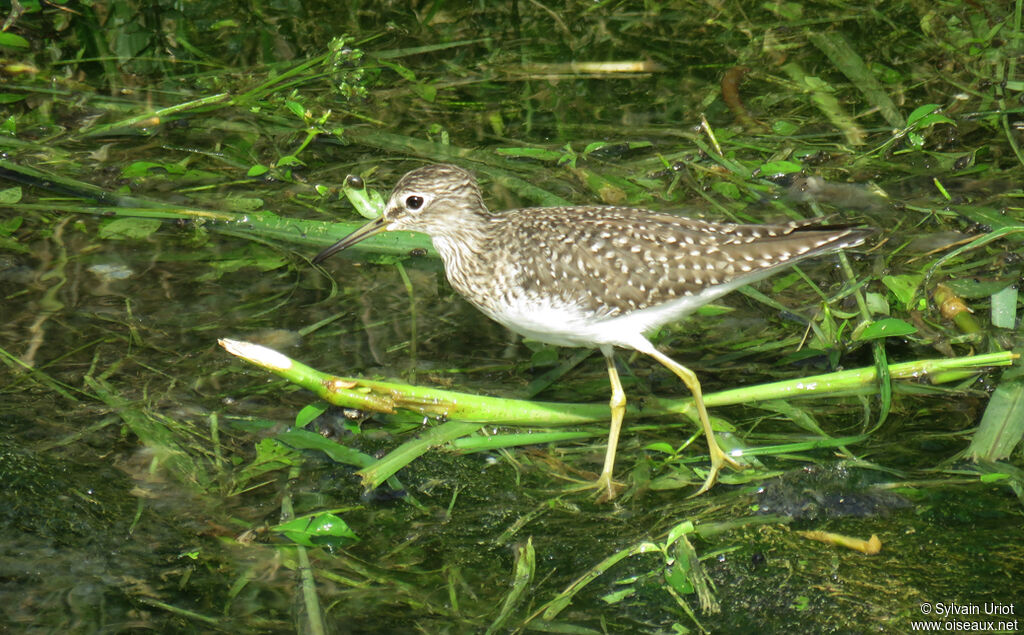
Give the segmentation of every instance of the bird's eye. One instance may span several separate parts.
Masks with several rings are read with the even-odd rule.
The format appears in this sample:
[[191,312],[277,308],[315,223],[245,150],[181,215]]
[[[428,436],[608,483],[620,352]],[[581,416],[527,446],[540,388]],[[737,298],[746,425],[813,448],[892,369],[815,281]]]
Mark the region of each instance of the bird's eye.
[[415,195],[411,195],[405,200],[406,206],[409,210],[417,210],[423,205],[424,201],[423,197]]

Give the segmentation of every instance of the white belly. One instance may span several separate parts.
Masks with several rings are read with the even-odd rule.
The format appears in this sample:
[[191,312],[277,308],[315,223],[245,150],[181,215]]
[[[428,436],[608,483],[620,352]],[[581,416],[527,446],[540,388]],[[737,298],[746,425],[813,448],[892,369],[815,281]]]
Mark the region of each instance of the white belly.
[[511,306],[504,306],[500,312],[484,310],[491,318],[527,338],[559,346],[605,348],[610,346],[646,350],[649,346],[644,335],[662,325],[680,319],[707,302],[701,296],[689,296],[654,307],[605,318],[586,313],[576,307],[554,304],[543,300],[518,302]]

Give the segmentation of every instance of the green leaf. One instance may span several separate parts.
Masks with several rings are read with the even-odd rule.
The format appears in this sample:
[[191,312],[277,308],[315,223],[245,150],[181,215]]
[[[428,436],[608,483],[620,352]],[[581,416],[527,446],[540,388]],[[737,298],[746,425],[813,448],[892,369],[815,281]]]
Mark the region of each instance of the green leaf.
[[343,188],[343,193],[359,214],[365,218],[370,219],[375,219],[380,217],[383,213],[385,205],[385,201],[380,191],[368,189],[364,183],[357,187],[350,184],[351,179],[346,178]]
[[923,282],[924,276],[917,274],[906,274],[902,275],[887,275],[882,278],[882,282],[908,310],[910,310],[918,287]]
[[908,127],[913,127],[918,130],[942,123],[955,125],[954,121],[939,112],[941,106],[934,104],[927,104],[917,108],[908,116],[907,121]]
[[165,166],[159,163],[147,161],[136,161],[125,167],[122,171],[122,177],[130,179],[144,177],[148,175],[150,169],[159,168],[164,168]]
[[229,196],[222,199],[221,203],[225,209],[238,212],[249,212],[256,211],[262,208],[264,204],[263,199],[253,197]]
[[532,353],[531,358],[531,365],[537,367],[552,366],[558,363],[559,359],[557,348],[550,346],[543,346]]
[[673,527],[668,533],[665,542],[665,546],[670,546],[677,542],[681,537],[695,533],[695,527],[692,521],[686,520]]
[[391,69],[404,79],[411,81],[416,81],[416,74],[411,70],[398,64],[384,60],[378,60],[378,63],[387,68]]
[[973,278],[962,277],[948,280],[943,283],[956,295],[963,299],[973,300],[987,298],[996,294],[1008,286],[1017,282],[1017,278],[1006,277],[982,280]]
[[733,183],[721,181],[718,181],[712,184],[712,190],[727,198],[734,200],[741,200],[741,194],[739,188]]
[[296,518],[290,521],[274,526],[272,530],[283,534],[294,542],[309,547],[343,544],[359,540],[359,538],[339,516],[328,512],[322,512],[307,516]]
[[871,315],[890,315],[890,307],[885,294],[873,292],[869,292],[865,294],[865,300],[868,308]]
[[139,218],[118,218],[105,223],[99,228],[98,234],[100,238],[116,240],[131,239],[143,239],[148,237],[159,229],[162,223],[159,219]]
[[908,116],[907,121],[908,125],[911,125],[940,108],[941,106],[937,104],[925,104],[913,110]]
[[981,475],[980,480],[983,483],[994,483],[1007,480],[1011,478],[1011,475],[1006,473],[988,473]]
[[730,313],[736,310],[732,307],[714,304],[708,304],[700,307],[695,313],[699,316],[715,316]]
[[295,420],[296,427],[303,428],[322,414],[328,409],[329,405],[325,402],[316,402],[303,407],[297,414]]
[[16,34],[7,32],[0,32],[0,47],[20,49],[28,49],[30,46],[28,40]]
[[305,119],[306,115],[306,111],[302,104],[294,101],[286,101],[286,106],[290,111],[301,119]]
[[[14,216],[6,219],[0,220],[0,235],[9,236],[21,226],[23,222],[23,217],[19,216]],[[14,189],[21,189],[19,188],[11,188]]]
[[259,164],[251,166],[247,172],[247,176],[252,177],[260,176],[264,174],[269,171],[269,167]]
[[374,457],[340,444],[315,432],[299,428],[295,428],[277,434],[275,438],[281,442],[296,449],[321,451],[332,460],[339,463],[365,468],[371,465],[376,461]]
[[268,271],[276,269],[286,264],[284,256],[271,250],[258,246],[250,246],[236,256],[232,255],[222,260],[210,262],[208,272],[197,277],[196,280],[203,281],[215,280],[225,274],[249,267],[254,267],[262,271]]
[[869,68],[879,81],[888,84],[897,84],[901,82],[907,81],[903,74],[893,68],[876,61],[868,64]]
[[[20,186],[13,187],[0,190],[0,204],[4,204],[9,205],[17,203],[22,199],[22,191]],[[20,216],[18,225],[20,225]],[[9,234],[10,230],[5,233]],[[11,231],[16,228],[15,226]]]
[[582,153],[583,156],[586,156],[595,151],[611,145],[609,142],[601,141],[592,142],[585,147]]
[[774,161],[763,164],[758,168],[762,175],[774,175],[796,173],[800,172],[804,168],[801,164],[796,162],[788,161]]
[[256,444],[257,456],[253,461],[238,472],[235,478],[235,493],[243,491],[249,482],[269,472],[280,470],[301,464],[302,458],[299,452],[274,439],[264,438]]
[[1015,327],[1016,319],[1016,310],[1018,294],[1017,288],[1013,285],[1010,285],[991,296],[991,304],[992,324],[997,327],[1011,329]]
[[772,129],[775,134],[786,136],[790,136],[797,133],[799,126],[791,122],[783,120],[777,120],[772,123]]
[[694,587],[690,580],[688,568],[684,565],[688,564],[682,557],[674,561],[665,573],[665,581],[676,591],[681,595],[685,595],[695,592]]
[[412,86],[412,91],[421,98],[429,103],[433,103],[436,98],[437,90],[435,86],[423,83],[417,83]]
[[804,76],[803,81],[804,85],[809,89],[815,91],[819,91],[827,93],[833,93],[837,91],[827,82],[819,77],[813,76]]
[[799,20],[803,17],[804,11],[804,5],[794,2],[769,2],[761,4],[763,8],[773,12],[785,19],[791,21]]
[[657,442],[646,445],[643,449],[660,452],[670,455],[675,455],[675,449],[670,444],[663,442]]
[[557,160],[563,156],[563,152],[539,148],[497,148],[495,152],[502,155],[515,157],[536,159],[541,160]]
[[637,591],[634,586],[627,586],[615,591],[607,594],[600,597],[601,600],[607,604],[612,605],[623,601],[635,595]]
[[12,238],[4,236],[0,236],[0,251],[10,251],[20,253],[29,253],[29,248],[21,244]]
[[969,456],[975,459],[982,459],[996,461],[1009,457],[1024,435],[1024,378],[1011,381],[1005,381],[998,386],[991,396],[978,428],[967,451]]
[[796,597],[794,602],[790,604],[790,608],[792,608],[797,611],[805,611],[809,609],[811,604],[808,596],[802,595]]
[[293,155],[287,155],[281,157],[275,162],[277,167],[289,167],[293,166],[298,167],[302,167],[306,165],[304,162]]
[[886,318],[873,322],[869,323],[855,332],[852,339],[856,341],[861,341],[891,337],[898,337],[912,334],[917,332],[916,327],[902,320],[895,318]]

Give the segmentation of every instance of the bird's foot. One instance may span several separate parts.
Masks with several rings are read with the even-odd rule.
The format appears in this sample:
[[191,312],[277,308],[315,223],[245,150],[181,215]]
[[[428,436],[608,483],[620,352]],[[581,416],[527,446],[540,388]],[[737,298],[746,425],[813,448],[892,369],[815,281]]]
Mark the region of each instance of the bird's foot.
[[711,468],[709,471],[704,483],[699,490],[687,497],[692,498],[700,495],[706,492],[716,483],[718,475],[724,466],[728,466],[733,469],[739,471],[745,468],[734,459],[723,452],[716,442],[709,444],[709,457],[711,460]]
[[565,490],[569,492],[593,491],[597,503],[605,503],[613,500],[625,484],[616,482],[612,479],[611,474],[602,473],[597,480],[581,483]]

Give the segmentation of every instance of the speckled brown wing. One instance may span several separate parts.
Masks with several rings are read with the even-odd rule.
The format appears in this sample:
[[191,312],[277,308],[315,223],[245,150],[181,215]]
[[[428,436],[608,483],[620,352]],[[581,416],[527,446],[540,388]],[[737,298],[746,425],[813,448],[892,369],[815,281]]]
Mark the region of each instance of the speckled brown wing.
[[506,218],[506,230],[520,248],[518,283],[526,293],[544,292],[592,313],[610,317],[703,292],[717,286],[733,287],[765,277],[774,269],[819,254],[859,244],[869,232],[853,228],[824,226],[818,218],[771,225],[745,225],[709,222],[655,213],[643,209],[612,207],[590,207],[585,213],[574,207],[570,216],[565,208],[540,208],[517,210]]

